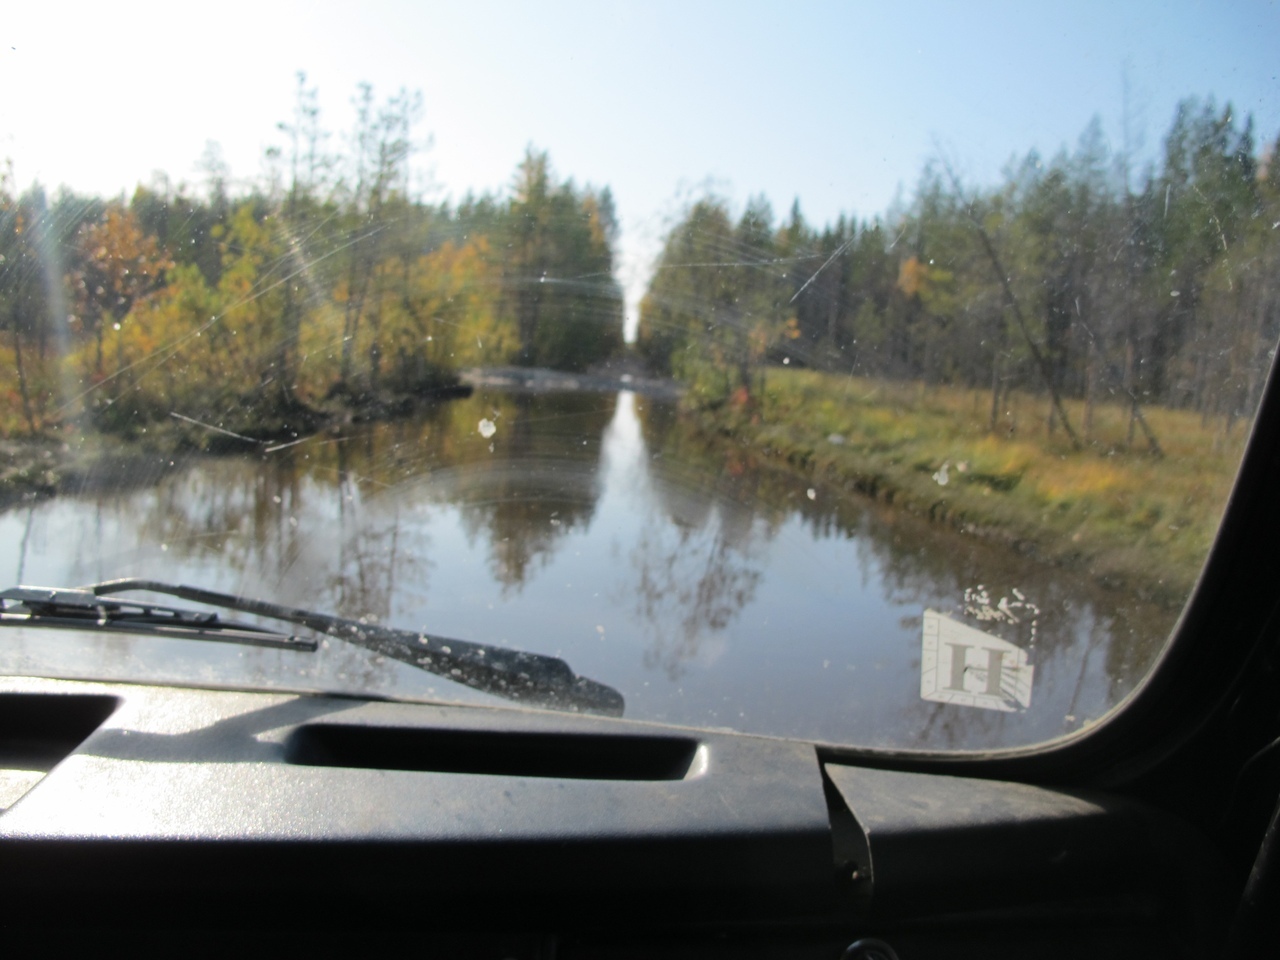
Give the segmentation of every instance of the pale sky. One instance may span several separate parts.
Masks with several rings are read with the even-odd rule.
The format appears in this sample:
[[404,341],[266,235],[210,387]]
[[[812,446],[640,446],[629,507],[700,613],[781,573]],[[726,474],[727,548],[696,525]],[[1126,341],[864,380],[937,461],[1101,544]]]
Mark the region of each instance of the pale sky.
[[290,117],[297,70],[319,88],[324,124],[339,134],[351,124],[350,100],[358,81],[369,81],[381,97],[405,86],[423,93],[421,180],[435,183],[434,199],[506,187],[527,143],[548,150],[556,172],[614,190],[622,224],[621,275],[633,310],[665,229],[687,199],[710,186],[738,206],[762,191],[782,217],[796,196],[810,222],[822,223],[845,211],[865,218],[885,211],[899,192],[906,198],[939,143],[972,182],[993,183],[1007,159],[1035,147],[1046,155],[1072,143],[1095,113],[1115,148],[1121,146],[1124,76],[1129,75],[1131,121],[1147,157],[1154,157],[1180,97],[1212,95],[1254,115],[1258,139],[1270,143],[1280,131],[1280,8],[1270,2],[837,3],[661,2],[631,3],[281,3],[229,0],[215,4],[11,3],[0,21],[0,157],[13,160],[17,181],[115,196],[163,169],[175,181],[199,181],[197,163],[209,139],[219,142],[235,179],[259,176],[263,149],[278,140],[275,123]]

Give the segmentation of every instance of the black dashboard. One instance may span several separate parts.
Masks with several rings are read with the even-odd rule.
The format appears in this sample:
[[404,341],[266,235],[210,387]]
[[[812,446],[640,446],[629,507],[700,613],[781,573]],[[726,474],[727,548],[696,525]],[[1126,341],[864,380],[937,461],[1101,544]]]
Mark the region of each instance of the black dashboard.
[[164,931],[201,932],[193,947],[361,949],[408,944],[425,955],[477,957],[816,956],[875,956],[879,940],[903,958],[990,956],[1191,956],[1219,932],[1231,905],[1220,902],[1217,855],[1194,829],[1152,806],[1121,797],[848,764],[807,743],[527,710],[379,702],[328,696],[12,678],[0,680],[0,885],[8,934],[161,945]]

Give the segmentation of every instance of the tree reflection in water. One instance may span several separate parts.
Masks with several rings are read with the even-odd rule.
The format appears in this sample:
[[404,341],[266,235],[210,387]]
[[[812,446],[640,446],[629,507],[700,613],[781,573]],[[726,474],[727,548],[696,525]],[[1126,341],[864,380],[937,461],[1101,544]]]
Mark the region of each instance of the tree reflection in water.
[[[904,738],[934,750],[1023,740],[1029,725],[1026,716],[922,701],[918,696],[922,610],[929,608],[1026,649],[1036,670],[1036,710],[1041,737],[1071,732],[1099,717],[1131,690],[1158,654],[1178,612],[1092,581],[1085,572],[1037,563],[1026,551],[959,533],[862,496],[829,489],[805,489],[805,482],[730,442],[713,443],[660,404],[644,404],[640,411],[646,441],[653,455],[653,488],[665,514],[682,533],[665,544],[647,532],[633,551],[639,613],[651,636],[645,663],[659,664],[676,679],[710,636],[723,633],[722,642],[742,643],[753,631],[733,626],[738,613],[754,602],[764,579],[778,573],[779,530],[798,521],[816,541],[848,540],[858,560],[847,571],[882,604],[901,611],[894,634],[847,655],[865,668],[875,647],[897,651],[886,662],[902,665],[892,680],[898,695],[872,695],[889,743],[905,744]],[[802,634],[844,633],[859,644],[856,619],[837,627],[816,606],[808,619],[792,626]],[[992,607],[1005,603],[1022,616],[979,617],[972,599],[982,587]],[[1020,604],[1034,605],[1034,617]]]
[[708,537],[705,530],[680,528],[672,544],[670,538],[649,530],[643,533],[631,553],[631,564],[636,573],[635,598],[637,615],[642,619],[649,635],[649,645],[643,657],[646,667],[661,667],[672,681],[679,679],[687,662],[697,658],[700,646],[710,635],[724,632],[740,612],[751,602],[762,572],[751,565],[748,544],[730,543],[719,518],[708,521],[713,531]]
[[[0,515],[0,534],[25,547],[14,559],[29,582],[75,584],[125,575],[177,580],[292,604],[551,653],[624,690],[632,716],[678,723],[728,725],[755,732],[897,747],[966,748],[1025,743],[1077,730],[1117,703],[1156,655],[1176,613],[1095,583],[1083,572],[1045,566],[1010,547],[963,535],[854,494],[825,487],[756,459],[741,444],[709,437],[676,415],[673,403],[631,394],[520,395],[495,391],[435,407],[402,422],[352,425],[278,450],[239,457],[172,459],[143,454],[136,468],[108,464],[74,494]],[[928,607],[1028,649],[1036,672],[1032,708],[1025,713],[998,713],[920,699],[921,613]],[[336,642],[324,657],[302,666],[270,651],[218,651],[201,644],[164,652],[174,669],[264,686],[314,674],[317,684],[412,696],[453,696],[453,687]],[[1033,642],[1028,619],[978,621],[965,612],[965,596],[984,585],[992,606],[1019,593],[1039,608]],[[97,639],[75,664],[136,665],[149,646],[132,638]]]
[[471,537],[484,536],[489,542],[490,570],[504,597],[520,590],[535,570],[548,564],[557,546],[570,532],[589,528],[601,491],[600,466],[601,436],[613,416],[616,397],[609,395],[562,394],[538,397],[520,393],[492,404],[488,414],[497,429],[490,441],[492,450],[432,479],[434,493],[458,505]]

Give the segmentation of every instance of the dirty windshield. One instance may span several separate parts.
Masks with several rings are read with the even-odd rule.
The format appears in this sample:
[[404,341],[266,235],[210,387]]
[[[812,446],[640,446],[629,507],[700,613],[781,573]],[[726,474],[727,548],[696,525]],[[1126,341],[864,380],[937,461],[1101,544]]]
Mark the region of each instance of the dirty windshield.
[[[616,691],[625,717],[866,746],[939,750],[1021,746],[1083,731],[1121,704],[1157,661],[1213,540],[1269,372],[1280,327],[1280,102],[1273,73],[1280,15],[1273,4],[1162,5],[727,4],[224,5],[198,13],[165,6],[24,7],[3,25],[0,133],[0,586],[77,587],[125,577],[164,581],[478,645],[493,658],[524,651]],[[504,704],[510,700],[336,631],[308,652],[112,629],[40,629],[15,605],[0,629],[0,673],[351,693],[412,700]],[[136,592],[130,602],[182,603]]]

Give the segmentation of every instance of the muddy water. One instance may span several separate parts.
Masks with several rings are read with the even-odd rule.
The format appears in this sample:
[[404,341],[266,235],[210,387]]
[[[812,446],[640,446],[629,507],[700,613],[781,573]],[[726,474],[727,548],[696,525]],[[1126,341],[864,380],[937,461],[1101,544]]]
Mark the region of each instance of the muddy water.
[[[79,491],[0,514],[0,582],[67,586],[128,575],[195,584],[382,622],[562,656],[579,672],[622,690],[628,717],[873,746],[948,749],[1028,744],[1077,730],[1107,713],[1142,677],[1167,635],[1175,614],[998,547],[943,530],[843,491],[817,487],[759,463],[733,444],[709,443],[683,425],[668,402],[626,393],[523,396],[491,391],[439,407],[417,420],[356,427],[248,456],[175,460],[150,456],[89,480]],[[0,672],[362,692],[408,698],[471,701],[490,698],[334,640],[313,655],[167,639],[6,631],[0,634]]]

